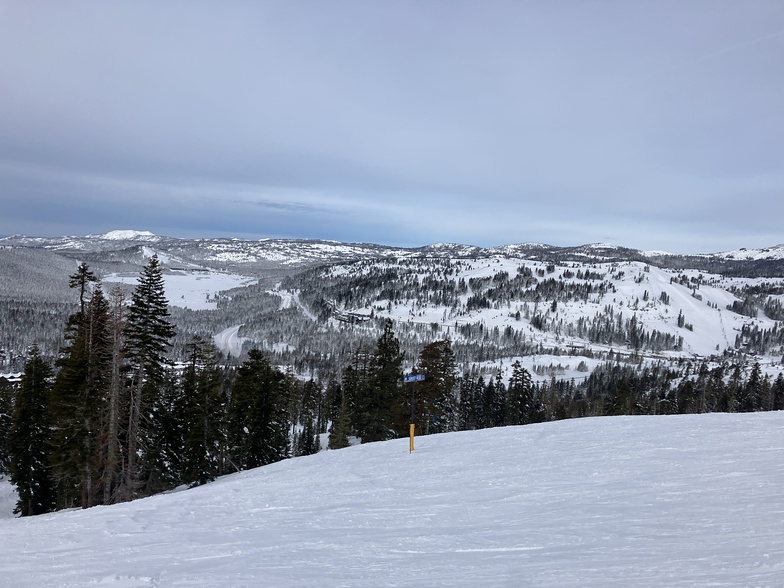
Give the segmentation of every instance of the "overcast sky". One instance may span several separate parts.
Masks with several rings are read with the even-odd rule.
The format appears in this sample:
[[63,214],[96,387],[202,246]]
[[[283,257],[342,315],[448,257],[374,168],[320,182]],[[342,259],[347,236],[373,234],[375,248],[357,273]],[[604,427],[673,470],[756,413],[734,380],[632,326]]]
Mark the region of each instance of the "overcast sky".
[[364,241],[409,247],[445,241],[487,246],[533,241],[561,245],[604,242],[691,254],[784,243],[784,3],[779,0],[391,1],[185,1],[40,2],[0,0],[0,233],[45,236],[94,234],[116,229],[149,230],[166,236],[288,237]]

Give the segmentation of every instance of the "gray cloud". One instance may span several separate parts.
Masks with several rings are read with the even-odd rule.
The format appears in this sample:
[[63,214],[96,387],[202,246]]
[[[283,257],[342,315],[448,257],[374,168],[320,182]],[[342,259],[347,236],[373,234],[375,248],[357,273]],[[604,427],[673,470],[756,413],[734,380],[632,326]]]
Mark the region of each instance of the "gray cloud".
[[484,245],[533,240],[565,245],[608,240],[634,247],[700,252],[784,242],[775,220],[784,212],[784,119],[780,116],[784,79],[779,72],[784,46],[784,6],[777,1],[601,2],[399,2],[201,3],[75,2],[51,4],[0,2],[0,206],[0,233],[52,234],[94,232],[129,226],[175,235],[281,236],[363,240],[409,245],[449,240]]

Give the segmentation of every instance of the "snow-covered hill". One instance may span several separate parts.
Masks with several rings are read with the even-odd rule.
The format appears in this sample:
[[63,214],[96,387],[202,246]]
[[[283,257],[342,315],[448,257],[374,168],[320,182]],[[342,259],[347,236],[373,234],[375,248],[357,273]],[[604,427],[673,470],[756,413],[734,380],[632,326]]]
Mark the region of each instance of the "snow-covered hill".
[[725,252],[718,255],[728,259],[743,260],[780,260],[784,259],[784,244],[780,244],[772,247],[757,249],[752,249],[742,248],[738,250]]
[[[782,317],[779,311],[784,292],[784,278],[727,277],[700,271],[661,268],[639,261],[607,262],[546,262],[508,255],[493,255],[466,259],[407,258],[375,260],[320,267],[284,281],[277,294],[290,296],[299,291],[301,300],[322,315],[331,312],[333,323],[392,318],[398,333],[411,333],[423,344],[430,340],[449,337],[458,346],[466,345],[465,360],[479,357],[478,345],[492,350],[485,354],[508,365],[521,356],[562,355],[568,364],[573,355],[612,360],[619,353],[658,361],[716,357],[723,361],[740,353],[752,353],[778,364],[784,351],[778,334]],[[758,333],[765,333],[765,345],[757,345]],[[579,362],[572,357],[572,369]]]
[[0,518],[0,580],[4,586],[220,587],[243,586],[527,586],[557,587],[780,586],[784,577],[784,492],[784,413],[757,413],[584,419],[419,438],[413,455],[405,439],[321,453],[226,477],[203,487],[116,506],[64,512],[25,519]]
[[[19,356],[34,341],[52,355],[58,348],[64,320],[76,299],[67,286],[67,277],[82,260],[107,281],[134,284],[144,263],[155,253],[165,268],[167,295],[172,305],[194,310],[212,310],[211,316],[176,315],[183,342],[193,334],[217,336],[223,350],[235,354],[253,344],[269,350],[288,350],[277,357],[281,364],[305,363],[378,336],[381,319],[392,318],[410,360],[426,342],[447,337],[461,346],[461,370],[487,360],[508,365],[520,357],[574,355],[606,360],[619,353],[639,352],[655,360],[717,356],[722,361],[741,353],[761,355],[763,363],[779,363],[784,352],[781,323],[784,318],[784,247],[692,257],[644,252],[608,244],[559,247],[529,242],[488,249],[446,242],[413,249],[312,240],[174,239],[140,231],[117,231],[100,235],[43,239],[18,236],[0,239],[0,273],[14,278],[0,281],[0,344]],[[24,305],[59,304],[44,320]],[[332,356],[337,365],[321,366],[339,370],[348,358]],[[37,320],[41,332],[33,336],[26,326]]]

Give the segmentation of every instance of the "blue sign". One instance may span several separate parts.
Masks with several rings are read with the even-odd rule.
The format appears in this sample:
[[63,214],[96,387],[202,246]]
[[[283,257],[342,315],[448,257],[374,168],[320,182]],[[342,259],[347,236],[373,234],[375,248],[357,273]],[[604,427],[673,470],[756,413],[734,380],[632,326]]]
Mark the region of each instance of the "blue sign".
[[425,374],[412,374],[410,375],[405,375],[404,378],[404,382],[407,383],[413,382],[424,381],[425,379]]

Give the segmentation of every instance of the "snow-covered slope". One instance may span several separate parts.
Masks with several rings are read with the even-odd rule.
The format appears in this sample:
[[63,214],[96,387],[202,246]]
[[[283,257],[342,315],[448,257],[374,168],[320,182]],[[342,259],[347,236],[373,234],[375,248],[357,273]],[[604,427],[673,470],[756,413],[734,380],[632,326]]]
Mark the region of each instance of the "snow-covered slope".
[[784,492],[784,413],[586,419],[420,438],[412,455],[406,439],[325,452],[230,476],[204,487],[122,505],[19,519],[0,519],[0,578],[4,586],[136,586],[545,586],[550,587],[781,586],[784,575]]
[[122,240],[134,240],[153,241],[161,239],[150,231],[123,230],[114,230],[101,235],[95,236],[95,238],[109,240],[121,241]]
[[772,247],[759,249],[752,249],[742,248],[738,250],[725,252],[717,255],[728,259],[743,260],[779,260],[784,259],[784,244],[780,244]]

